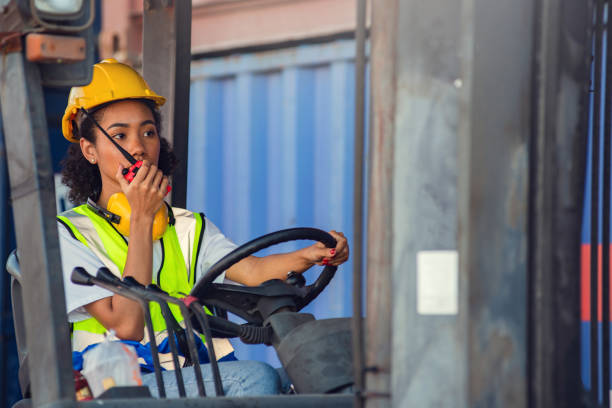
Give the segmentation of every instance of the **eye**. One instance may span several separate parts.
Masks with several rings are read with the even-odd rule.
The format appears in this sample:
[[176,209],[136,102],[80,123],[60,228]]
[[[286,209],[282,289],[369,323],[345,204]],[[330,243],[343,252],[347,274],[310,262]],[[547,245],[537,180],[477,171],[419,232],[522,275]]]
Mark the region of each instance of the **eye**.
[[124,138],[126,136],[122,133],[117,133],[113,135],[112,136],[113,139],[117,139],[120,140]]
[[144,131],[144,136],[147,137],[153,137],[157,135],[156,130],[151,129],[149,130]]

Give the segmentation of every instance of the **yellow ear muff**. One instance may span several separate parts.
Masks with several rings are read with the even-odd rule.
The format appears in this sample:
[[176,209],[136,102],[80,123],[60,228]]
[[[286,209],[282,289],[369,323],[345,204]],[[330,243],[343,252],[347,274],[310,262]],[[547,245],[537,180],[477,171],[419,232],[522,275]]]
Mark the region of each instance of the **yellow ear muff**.
[[[118,224],[114,223],[113,224],[122,235],[129,236],[130,226],[131,207],[124,193],[120,192],[112,195],[109,200],[107,206],[107,210],[120,216],[120,221]],[[167,206],[163,204],[155,215],[153,223],[152,235],[153,241],[160,239],[166,231],[169,222]]]

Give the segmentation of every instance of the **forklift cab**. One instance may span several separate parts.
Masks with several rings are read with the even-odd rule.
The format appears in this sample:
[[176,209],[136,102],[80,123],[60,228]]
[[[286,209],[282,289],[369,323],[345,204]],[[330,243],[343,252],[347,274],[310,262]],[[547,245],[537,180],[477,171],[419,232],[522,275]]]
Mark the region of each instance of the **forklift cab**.
[[[0,33],[9,33],[2,38],[3,59],[0,65],[0,103],[4,127],[16,236],[21,258],[14,251],[7,261],[7,270],[11,275],[11,289],[20,367],[19,380],[24,397],[16,406],[97,406],[98,401],[75,403],[69,341],[70,333],[64,302],[57,300],[64,297],[55,215],[55,196],[42,86],[70,86],[87,84],[91,79],[91,67],[94,62],[92,25],[95,1],[74,2],[81,8],[73,13],[56,15],[38,8],[38,1],[10,0],[6,4],[0,17]],[[181,407],[188,406],[267,406],[271,407],[304,406],[352,406],[354,402],[359,404],[360,376],[356,376],[357,391],[353,392],[351,349],[362,342],[360,332],[361,319],[338,319],[317,321],[310,315],[298,313],[300,309],[315,299],[331,279],[335,270],[326,267],[313,285],[304,286],[298,279],[285,282],[268,282],[259,287],[240,289],[212,283],[215,276],[243,257],[274,244],[294,239],[313,239],[325,241],[325,236],[282,231],[245,244],[221,260],[193,290],[192,295],[212,306],[228,310],[244,318],[248,325],[263,328],[267,335],[256,340],[274,346],[300,394],[252,398],[209,397],[198,399],[161,400],[119,397],[108,402],[108,406],[119,407],[136,405]],[[146,1],[143,27],[146,39],[147,32],[172,38],[165,47],[145,47],[143,58],[144,75],[147,80],[147,70],[155,72],[152,84],[161,83],[177,108],[167,120],[169,133],[180,136],[172,142],[179,154],[185,153],[188,119],[188,92],[190,53],[189,25],[184,24],[184,17],[191,14],[191,2],[164,2]],[[78,52],[70,56],[44,54],[45,47],[38,47],[39,53],[30,53],[38,43],[30,44],[32,30],[51,41],[68,41]],[[173,204],[184,205],[186,184],[179,181],[187,176],[184,162],[173,185]],[[365,1],[362,1],[358,27],[358,54],[364,69]],[[362,217],[358,211],[354,235],[360,238]],[[361,279],[361,258],[357,256],[354,275]],[[357,138],[363,145],[363,122]],[[361,294],[359,279],[355,292]],[[355,316],[361,316],[360,303]],[[356,146],[356,155],[364,151]],[[358,364],[354,370],[363,373]]]
[[[337,267],[326,266],[313,284],[307,286],[300,274],[292,276],[285,282],[278,280],[268,281],[257,287],[247,287],[228,284],[212,283],[221,273],[244,258],[272,245],[299,239],[314,239],[330,247],[335,246],[335,240],[326,232],[309,228],[296,228],[268,234],[241,246],[216,263],[196,285],[191,294],[208,307],[217,310],[229,311],[244,319],[248,323],[241,326],[215,318],[209,323],[213,336],[238,337],[245,343],[273,345],[297,392],[301,394],[345,394],[335,396],[334,403],[350,406],[353,398],[353,373],[351,350],[351,330],[349,318],[316,320],[313,315],[298,312],[316,298],[325,288],[334,276]],[[13,407],[30,407],[31,395],[28,356],[23,305],[23,278],[16,249],[7,259],[6,268],[11,277],[11,293],[19,360],[19,383],[24,398]],[[111,395],[115,398],[141,395],[130,389],[118,389]],[[198,331],[204,333],[200,324]],[[192,320],[197,321],[193,315]]]

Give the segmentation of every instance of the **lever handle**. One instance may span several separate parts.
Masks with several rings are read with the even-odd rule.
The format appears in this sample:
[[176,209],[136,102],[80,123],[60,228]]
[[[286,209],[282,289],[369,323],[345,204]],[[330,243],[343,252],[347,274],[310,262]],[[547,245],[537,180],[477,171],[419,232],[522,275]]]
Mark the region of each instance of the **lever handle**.
[[89,286],[93,286],[92,277],[83,267],[75,267],[72,272],[71,277],[71,281],[76,284],[80,285]]
[[99,280],[116,285],[121,283],[121,280],[112,273],[109,269],[105,267],[102,267],[98,269],[96,276]]
[[132,276],[128,276],[124,278],[123,281],[126,285],[130,287],[134,287],[144,289],[145,287],[133,277]]
[[160,288],[160,287],[155,284],[149,284],[147,287],[147,289],[157,293],[164,294],[168,294]]

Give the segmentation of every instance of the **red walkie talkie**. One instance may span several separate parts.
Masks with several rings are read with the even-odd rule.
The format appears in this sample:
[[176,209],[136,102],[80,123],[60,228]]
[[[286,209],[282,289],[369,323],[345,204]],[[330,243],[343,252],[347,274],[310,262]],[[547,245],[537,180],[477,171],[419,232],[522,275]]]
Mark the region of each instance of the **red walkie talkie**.
[[143,162],[139,160],[140,161],[137,161],[128,168],[123,168],[122,173],[125,179],[130,183],[131,183],[141,166],[142,166]]
[[[124,168],[122,171],[124,178],[130,183],[132,182],[138,171],[142,165],[144,161],[137,160],[116,142],[112,138],[85,109],[81,107],[80,110],[89,118],[93,121],[93,122],[100,130],[122,154],[130,163],[132,165],[128,168]],[[168,184],[166,194],[168,194],[171,190],[171,186]]]

